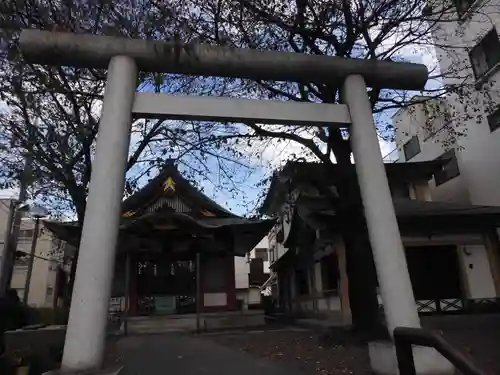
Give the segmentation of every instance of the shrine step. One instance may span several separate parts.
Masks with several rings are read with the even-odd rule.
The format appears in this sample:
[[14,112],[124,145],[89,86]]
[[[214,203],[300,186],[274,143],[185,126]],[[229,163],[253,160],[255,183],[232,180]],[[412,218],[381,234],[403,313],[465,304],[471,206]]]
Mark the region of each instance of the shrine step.
[[[145,317],[128,317],[128,332],[131,334],[144,334],[174,332],[192,332],[196,331],[196,314],[187,314],[185,315],[156,315]],[[200,327],[202,331],[208,331],[224,329],[251,327],[261,326],[265,325],[265,320],[263,311],[253,311],[249,312],[231,312],[223,313],[205,314],[200,317]]]

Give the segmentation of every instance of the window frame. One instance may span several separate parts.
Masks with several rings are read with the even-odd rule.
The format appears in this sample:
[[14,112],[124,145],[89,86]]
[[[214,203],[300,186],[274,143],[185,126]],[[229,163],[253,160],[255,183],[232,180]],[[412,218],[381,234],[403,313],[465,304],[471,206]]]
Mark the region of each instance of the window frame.
[[[500,44],[500,38],[495,26],[489,30],[473,48],[468,53],[470,62],[476,82],[489,76],[491,71],[500,65]],[[492,46],[491,44],[487,44],[488,40],[494,35],[496,36],[495,41],[496,46]],[[477,70],[479,65],[484,65],[487,67],[482,71]],[[476,60],[480,53],[482,61]],[[496,52],[499,55],[495,56],[491,54]],[[494,61],[488,61],[494,58]]]
[[[441,185],[459,176],[460,174],[460,170],[458,164],[458,159],[455,151],[456,150],[452,149],[447,151],[437,158],[436,160],[450,158],[449,162],[445,164],[442,168],[442,170],[434,174],[434,179],[436,187]],[[450,169],[453,171],[450,173]],[[448,167],[451,165],[452,167]],[[452,166],[455,165],[456,167]],[[455,169],[455,171],[452,170]]]
[[[420,154],[421,150],[420,143],[419,139],[417,135],[413,135],[403,146],[403,152],[405,156],[405,161],[409,161],[410,160],[419,154]],[[418,149],[413,155],[409,156],[408,155],[407,147],[412,143],[415,139],[418,146]]]
[[[497,108],[487,116],[487,120],[490,130],[490,132],[493,132],[500,128],[500,106],[497,106]],[[493,123],[492,119],[496,117],[497,119],[496,123],[493,124],[492,121]]]
[[23,242],[28,241],[32,241],[34,233],[34,229],[20,229],[19,232],[19,236],[18,234],[19,241]]

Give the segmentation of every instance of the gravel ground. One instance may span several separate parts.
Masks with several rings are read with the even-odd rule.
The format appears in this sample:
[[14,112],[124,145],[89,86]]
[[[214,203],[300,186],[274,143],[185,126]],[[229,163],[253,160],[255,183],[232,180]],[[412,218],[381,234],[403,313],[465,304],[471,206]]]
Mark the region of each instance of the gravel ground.
[[[355,340],[347,332],[339,330],[327,339],[323,335],[311,330],[289,327],[278,329],[266,329],[257,331],[226,333],[202,336],[203,338],[231,348],[246,352],[257,357],[299,368],[306,374],[371,374],[366,344]],[[482,315],[478,316],[459,316],[423,318],[424,327],[440,331],[446,339],[474,362],[481,369],[490,375],[500,375],[500,362],[498,358],[500,345],[500,315]]]
[[358,345],[354,343],[335,343],[322,339],[321,335],[305,329],[284,328],[277,330],[267,330],[233,333],[202,336],[207,340],[212,340],[218,344],[243,351],[255,356],[297,368],[306,374],[320,374],[324,375],[337,374],[371,374],[368,355],[365,345]]
[[464,315],[423,318],[422,323],[424,327],[440,331],[448,342],[472,360],[476,366],[490,375],[500,375],[500,314],[485,314],[483,315]]

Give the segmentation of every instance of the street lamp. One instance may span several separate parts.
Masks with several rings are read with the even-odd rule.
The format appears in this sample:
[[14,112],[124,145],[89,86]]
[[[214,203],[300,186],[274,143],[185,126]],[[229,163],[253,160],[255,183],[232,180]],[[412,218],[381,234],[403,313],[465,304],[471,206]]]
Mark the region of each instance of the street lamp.
[[26,278],[24,291],[23,296],[23,303],[27,304],[30,286],[33,266],[35,255],[38,236],[40,219],[49,215],[49,211],[40,206],[31,206],[27,205],[27,211],[35,220],[35,224],[33,232],[32,239],[31,247],[29,256],[28,267]]

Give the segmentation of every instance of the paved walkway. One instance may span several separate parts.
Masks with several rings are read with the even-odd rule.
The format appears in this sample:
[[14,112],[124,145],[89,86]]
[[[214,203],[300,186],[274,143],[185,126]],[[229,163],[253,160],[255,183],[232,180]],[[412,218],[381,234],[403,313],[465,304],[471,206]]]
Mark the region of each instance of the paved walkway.
[[167,335],[149,335],[120,338],[113,349],[114,354],[119,356],[124,368],[120,375],[162,375],[166,374],[193,375],[197,374],[212,375],[304,375],[301,371],[289,367],[284,364],[277,364],[267,360],[257,358],[236,348],[228,348],[209,341],[187,335],[171,333]]

